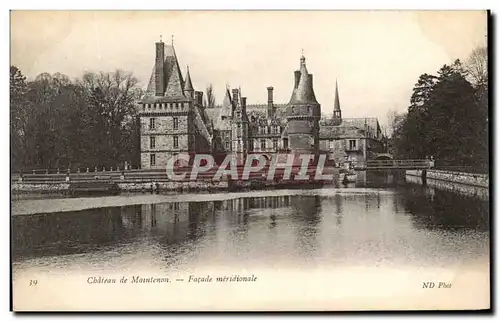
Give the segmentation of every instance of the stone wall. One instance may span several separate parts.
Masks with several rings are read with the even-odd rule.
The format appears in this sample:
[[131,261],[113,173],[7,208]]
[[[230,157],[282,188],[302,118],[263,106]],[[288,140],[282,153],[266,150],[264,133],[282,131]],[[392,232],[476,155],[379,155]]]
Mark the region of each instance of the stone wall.
[[69,187],[69,183],[39,183],[35,184],[31,183],[24,183],[16,182],[11,184],[11,191],[16,192],[56,192],[67,191]]
[[122,191],[140,191],[163,190],[220,190],[228,188],[228,181],[193,181],[177,182],[172,181],[168,182],[160,182],[154,183],[148,182],[126,183],[117,183]]
[[[228,181],[196,181],[172,182],[174,181],[153,183],[149,180],[148,182],[118,183],[119,188],[123,191],[141,191],[164,190],[186,190],[184,191],[193,190],[224,190],[228,188]],[[14,192],[65,192],[69,190],[69,183],[56,183],[52,184],[38,183],[22,183],[16,182],[11,184],[11,190]]]
[[[437,170],[427,170],[427,179],[430,179],[444,181],[462,184],[475,186],[489,188],[489,174],[480,174],[457,172]],[[407,170],[406,175],[421,177],[422,171],[420,170]]]
[[[154,135],[159,133],[161,134],[165,133],[172,134],[185,134],[191,129],[188,126],[188,116],[185,114],[181,114],[177,115],[174,114],[166,116],[151,116],[149,117],[145,116],[141,117],[141,135]],[[151,130],[149,128],[150,118],[155,118],[155,128]],[[178,118],[178,125],[177,129],[174,129],[174,117]],[[149,145],[144,147],[149,150]]]
[[[463,195],[470,196],[484,200],[489,200],[489,189],[487,188],[477,186],[451,182],[442,180],[428,179],[427,182],[427,187],[431,187],[431,191],[434,189],[444,190]],[[416,176],[410,175],[406,175],[406,182],[416,184],[422,184],[421,178]]]

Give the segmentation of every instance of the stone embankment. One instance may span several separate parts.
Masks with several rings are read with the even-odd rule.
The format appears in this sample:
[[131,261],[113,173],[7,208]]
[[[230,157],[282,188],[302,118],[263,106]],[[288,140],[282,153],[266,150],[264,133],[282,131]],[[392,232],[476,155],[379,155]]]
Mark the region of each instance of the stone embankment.
[[[466,195],[477,196],[481,198],[489,198],[489,174],[480,174],[459,172],[436,170],[427,170],[426,177],[426,185],[437,188],[447,190]],[[406,182],[422,184],[422,170],[406,170]]]
[[72,189],[71,184],[74,183],[91,182],[116,183],[121,191],[147,192],[156,191],[205,191],[253,189],[278,188],[285,188],[299,186],[313,186],[330,185],[338,181],[338,169],[334,168],[325,168],[322,174],[332,174],[334,178],[332,181],[322,180],[324,181],[308,180],[297,181],[293,179],[289,180],[271,180],[263,179],[268,176],[264,174],[256,174],[254,178],[242,180],[231,180],[226,178],[218,179],[211,179],[207,176],[194,180],[173,181],[169,179],[164,171],[153,170],[118,172],[81,173],[53,174],[43,174],[33,173],[22,175],[13,175],[11,187],[11,192],[20,194],[27,193],[67,193]]
[[[117,183],[121,191],[146,191],[163,190],[170,191],[183,190],[187,191],[192,190],[223,190],[228,188],[228,181],[187,181],[175,182],[171,181],[167,182],[137,182]],[[69,191],[70,183],[33,183],[13,182],[10,189],[14,192],[59,192],[64,193]]]

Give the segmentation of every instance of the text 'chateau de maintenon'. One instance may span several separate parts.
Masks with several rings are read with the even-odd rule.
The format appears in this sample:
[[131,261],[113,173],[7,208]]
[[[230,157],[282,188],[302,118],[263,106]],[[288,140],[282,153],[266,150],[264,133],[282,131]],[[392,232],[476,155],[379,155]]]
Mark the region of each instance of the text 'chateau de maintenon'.
[[335,91],[333,117],[321,118],[321,106],[316,99],[313,87],[313,75],[308,72],[304,55],[300,56],[300,68],[294,72],[294,84],[290,101],[286,104],[273,102],[273,87],[267,87],[268,99],[267,104],[247,105],[247,98],[241,96],[241,89],[227,89],[221,106],[206,107],[203,103],[203,92],[194,90],[189,69],[183,77],[174,47],[161,41],[156,43],[156,56],[154,66],[146,92],[140,101],[141,151],[141,168],[165,168],[169,159],[177,153],[245,154],[255,152],[265,153],[314,152],[328,153],[330,159],[339,164],[346,161],[362,161],[384,151],[383,136],[377,118],[342,118],[339,95],[337,85]]

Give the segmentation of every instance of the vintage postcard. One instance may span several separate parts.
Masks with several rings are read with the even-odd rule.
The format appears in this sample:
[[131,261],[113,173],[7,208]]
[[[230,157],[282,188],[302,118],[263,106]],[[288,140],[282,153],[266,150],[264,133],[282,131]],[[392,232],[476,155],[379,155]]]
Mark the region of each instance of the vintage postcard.
[[10,74],[11,214],[12,306],[13,311],[317,311],[490,310],[490,253],[488,49],[488,11],[11,11]]

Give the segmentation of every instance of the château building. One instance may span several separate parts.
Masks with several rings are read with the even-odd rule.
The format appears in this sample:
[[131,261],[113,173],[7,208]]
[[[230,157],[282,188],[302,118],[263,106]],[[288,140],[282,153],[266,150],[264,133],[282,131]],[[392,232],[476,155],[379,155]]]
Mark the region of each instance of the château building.
[[139,102],[139,110],[141,129],[141,168],[165,168],[168,160],[174,155],[180,153],[210,153],[216,155],[234,154],[244,157],[249,153],[257,152],[268,153],[326,153],[337,165],[347,161],[361,161],[373,158],[384,151],[383,136],[377,118],[342,118],[339,94],[337,83],[335,89],[333,117],[321,117],[321,106],[315,97],[313,85],[313,75],[308,72],[305,57],[301,56],[299,69],[294,72],[294,85],[289,103],[275,103],[273,97],[274,87],[267,87],[268,104],[247,104],[247,99],[239,88],[226,88],[222,104],[210,108],[203,105],[203,92],[194,90],[189,69],[183,77],[173,44],[167,45],[160,41],[156,43],[156,56],[150,80],[145,94]]

